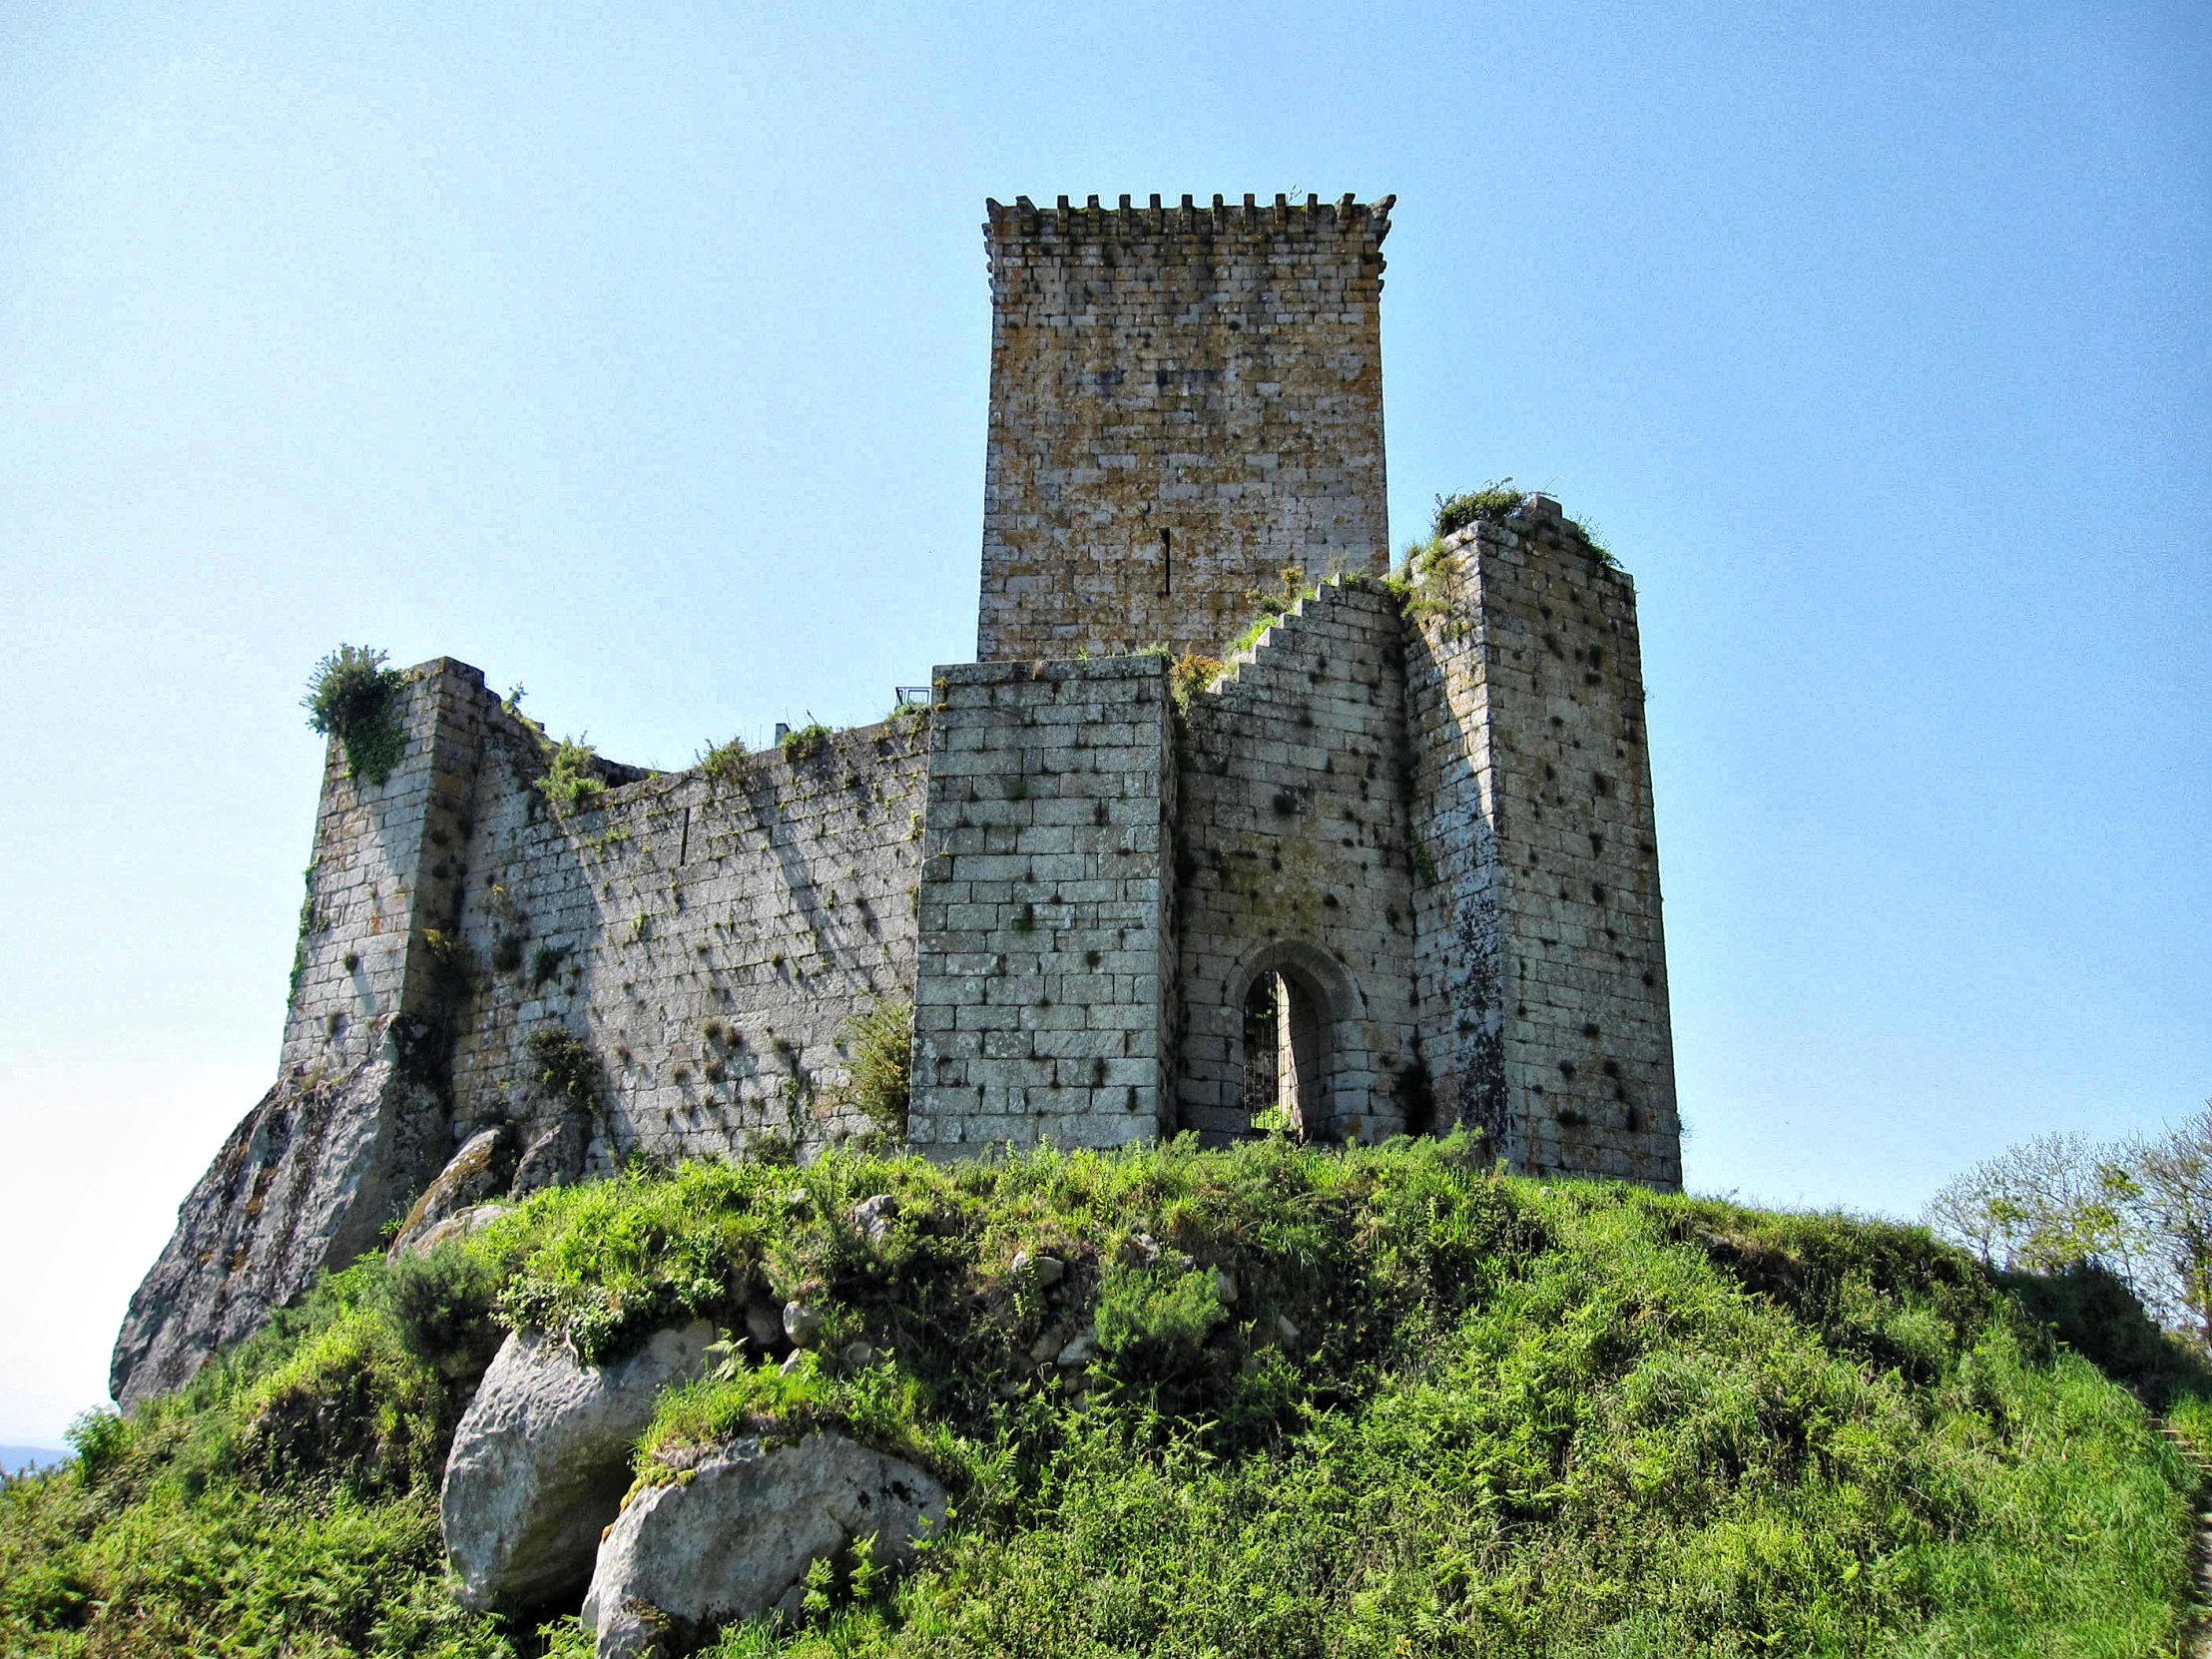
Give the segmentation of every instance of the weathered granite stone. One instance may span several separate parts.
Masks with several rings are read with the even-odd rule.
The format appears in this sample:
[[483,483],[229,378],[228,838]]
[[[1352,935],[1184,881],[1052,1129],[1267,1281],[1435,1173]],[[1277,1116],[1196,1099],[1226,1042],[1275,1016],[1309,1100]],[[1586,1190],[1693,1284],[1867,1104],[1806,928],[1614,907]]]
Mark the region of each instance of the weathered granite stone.
[[177,1231],[132,1299],[113,1354],[110,1390],[126,1406],[181,1386],[218,1348],[258,1331],[273,1311],[302,1293],[325,1267],[345,1264],[377,1246],[382,1226],[428,1178],[448,1142],[442,1103],[433,1090],[401,1078],[389,1054],[380,1054],[334,1082],[316,1084],[291,1079],[272,1089],[239,1126],[180,1209]]
[[900,1206],[895,1196],[890,1194],[877,1194],[853,1206],[852,1220],[865,1233],[871,1244],[880,1245],[888,1236],[899,1212]]
[[590,1130],[589,1118],[580,1113],[570,1113],[537,1130],[519,1160],[512,1180],[512,1195],[519,1198],[541,1189],[573,1184],[585,1169]]
[[391,1247],[392,1256],[410,1249],[454,1213],[474,1207],[504,1190],[512,1176],[512,1162],[509,1131],[500,1125],[474,1134],[430,1183],[410,1209]]
[[473,1610],[534,1608],[584,1583],[602,1529],[615,1517],[630,1480],[631,1445],[652,1419],[656,1398],[665,1386],[697,1375],[716,1332],[702,1323],[656,1334],[638,1354],[606,1367],[585,1367],[563,1346],[541,1335],[517,1333],[501,1347],[456,1430],[441,1492],[441,1522],[460,1601]]
[[448,1243],[460,1241],[489,1225],[515,1207],[508,1204],[488,1202],[459,1211],[440,1220],[405,1245],[404,1249],[416,1255],[427,1255]]
[[596,1635],[595,1659],[638,1659],[649,1653],[684,1653],[704,1644],[722,1624],[778,1610],[795,1613],[810,1565],[839,1555],[857,1540],[871,1537],[877,1563],[910,1562],[916,1538],[944,1523],[946,1494],[939,1482],[919,1468],[833,1433],[812,1433],[794,1444],[768,1448],[757,1438],[741,1439],[693,1465],[682,1482],[653,1486],[634,1497],[602,1541],[581,1617]]

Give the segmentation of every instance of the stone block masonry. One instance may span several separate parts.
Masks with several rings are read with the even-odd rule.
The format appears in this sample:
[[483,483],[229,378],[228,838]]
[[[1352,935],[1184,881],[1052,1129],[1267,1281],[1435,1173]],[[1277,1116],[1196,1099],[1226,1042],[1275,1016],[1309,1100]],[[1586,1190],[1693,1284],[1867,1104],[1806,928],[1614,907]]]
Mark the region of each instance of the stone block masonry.
[[1324,1095],[1307,1110],[1306,1131],[1325,1139],[1369,1139],[1425,1127],[1413,1007],[1414,910],[1409,879],[1401,621],[1398,599],[1379,582],[1364,578],[1325,586],[1241,655],[1219,687],[1189,700],[1177,826],[1183,1009],[1179,1094],[1182,1124],[1215,1144],[1250,1134],[1242,1028],[1247,996],[1260,973],[1282,973],[1314,1007]]
[[612,789],[595,809],[555,816],[536,787],[536,741],[509,721],[481,786],[485,799],[462,932],[470,960],[483,968],[453,1060],[455,1115],[463,1130],[504,1122],[525,1125],[525,1139],[554,1130],[570,1102],[547,1096],[528,1047],[532,1033],[554,1028],[587,1042],[605,1070],[599,1114],[585,1139],[585,1169],[603,1173],[634,1152],[662,1160],[738,1152],[767,1136],[802,1153],[868,1126],[844,1100],[846,1021],[873,1003],[910,997],[928,715],[914,715],[750,756],[719,777],[691,770]]
[[936,1156],[998,1143],[1109,1146],[1157,1137],[1173,1123],[1168,1114],[1175,937],[1169,828],[1174,821],[1173,712],[1163,657],[1144,657],[940,669],[929,762],[927,836],[920,886],[911,1143]]
[[1529,1172],[1604,1175],[1678,1188],[1681,1169],[1655,830],[1633,584],[1547,498],[1536,496],[1506,522],[1473,526],[1452,540],[1411,639],[1406,677],[1414,727],[1416,863],[1435,871],[1421,902],[1423,1043],[1456,1116],[1491,1130],[1514,1165]]
[[990,206],[985,232],[990,260],[993,327],[978,658],[983,661],[1078,657],[1154,642],[1215,655],[1251,615],[1250,591],[1274,587],[1280,570],[1381,572],[1387,557],[1380,324],[1382,255],[1390,204],[1288,202],[1197,205],[1186,195],[1179,206],[1068,207]]

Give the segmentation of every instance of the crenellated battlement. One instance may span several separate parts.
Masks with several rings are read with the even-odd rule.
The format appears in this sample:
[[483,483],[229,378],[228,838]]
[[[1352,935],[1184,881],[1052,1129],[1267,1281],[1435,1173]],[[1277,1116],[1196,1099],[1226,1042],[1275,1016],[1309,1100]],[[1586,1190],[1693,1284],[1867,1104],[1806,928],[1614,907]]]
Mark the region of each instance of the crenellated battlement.
[[1111,209],[1092,194],[1081,207],[1060,195],[1054,208],[1040,209],[1025,195],[1009,205],[987,199],[984,229],[995,260],[1001,244],[1034,243],[1139,244],[1170,236],[1310,241],[1337,240],[1361,243],[1381,270],[1380,248],[1388,233],[1393,196],[1363,204],[1351,192],[1332,203],[1312,194],[1299,203],[1279,192],[1269,204],[1248,193],[1236,204],[1216,193],[1207,207],[1186,193],[1177,205],[1165,205],[1157,192],[1141,207],[1126,192]]

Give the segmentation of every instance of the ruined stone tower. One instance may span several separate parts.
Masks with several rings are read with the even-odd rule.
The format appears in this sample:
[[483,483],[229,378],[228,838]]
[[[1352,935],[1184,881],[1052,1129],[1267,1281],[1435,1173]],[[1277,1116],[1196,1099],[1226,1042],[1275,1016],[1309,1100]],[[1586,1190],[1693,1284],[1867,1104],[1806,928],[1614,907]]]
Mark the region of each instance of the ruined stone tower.
[[1281,568],[1382,573],[1387,562],[1379,300],[1390,202],[1213,202],[1101,208],[1095,195],[1084,208],[987,205],[993,322],[978,660],[1063,659],[1154,642],[1210,650],[1245,625],[1251,589],[1272,587]]
[[[466,665],[442,659],[409,670],[391,708],[405,742],[388,778],[355,778],[332,740],[278,1081],[219,1152],[130,1308],[111,1374],[119,1399],[164,1391],[396,1221],[463,1226],[470,1205],[611,1171],[630,1157],[804,1156],[881,1127],[850,1089],[859,1015],[912,1010],[905,1144],[932,1158],[1034,1143],[1110,1147],[1186,1132],[1213,1146],[1284,1128],[1325,1143],[1468,1128],[1519,1171],[1680,1185],[1680,1151],[1634,583],[1545,496],[1485,498],[1471,521],[1388,577],[1378,308],[1389,204],[1253,202],[988,211],[994,345],[977,662],[937,668],[931,701],[882,723],[667,775],[595,760],[597,792],[545,788],[554,747]],[[1254,626],[1255,597],[1291,567],[1305,578]]]

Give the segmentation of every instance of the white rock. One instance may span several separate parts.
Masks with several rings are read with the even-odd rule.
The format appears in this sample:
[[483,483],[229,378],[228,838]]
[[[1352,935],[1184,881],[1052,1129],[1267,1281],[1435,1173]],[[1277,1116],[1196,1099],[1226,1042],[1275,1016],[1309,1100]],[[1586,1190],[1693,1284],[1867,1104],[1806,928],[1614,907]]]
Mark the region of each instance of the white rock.
[[1065,1275],[1065,1265],[1060,1259],[1045,1255],[1032,1255],[1025,1251],[1016,1254],[1010,1266],[1017,1275],[1031,1274],[1040,1287],[1049,1287],[1058,1283]]
[[1213,1281],[1218,1300],[1225,1305],[1232,1305],[1238,1300],[1239,1288],[1233,1275],[1218,1267],[1213,1270]]
[[1055,1363],[1063,1369],[1079,1367],[1088,1363],[1097,1354],[1098,1346],[1094,1334],[1088,1330],[1079,1333],[1060,1350]]
[[716,1332],[709,1324],[658,1333],[635,1355],[607,1367],[583,1367],[565,1347],[540,1334],[512,1334],[502,1346],[456,1429],[440,1496],[444,1542],[462,1603],[476,1612],[498,1607],[527,1611],[575,1588],[588,1576],[601,1529],[614,1519],[630,1480],[631,1445],[652,1419],[657,1396],[666,1385],[698,1375]]
[[823,1320],[820,1310],[806,1303],[797,1300],[787,1303],[783,1311],[783,1325],[786,1336],[797,1346],[803,1348],[809,1347],[821,1331]]
[[880,1194],[869,1198],[856,1205],[851,1213],[853,1222],[863,1230],[872,1244],[880,1245],[890,1232],[892,1223],[899,1212],[899,1204],[894,1195]]
[[404,1245],[406,1252],[426,1256],[448,1242],[464,1239],[509,1212],[515,1206],[496,1202],[486,1202],[444,1217]]
[[758,1438],[741,1439],[695,1464],[687,1481],[650,1487],[632,1500],[602,1541],[581,1619],[596,1634],[595,1659],[640,1659],[666,1637],[679,1652],[712,1638],[715,1627],[775,1610],[795,1611],[811,1563],[842,1552],[856,1539],[873,1536],[875,1560],[886,1564],[910,1561],[915,1537],[944,1523],[946,1493],[936,1480],[915,1466],[830,1433],[817,1432],[792,1445],[766,1449]]
[[501,1193],[511,1180],[514,1158],[506,1148],[509,1137],[504,1125],[479,1131],[463,1145],[416,1200],[387,1253],[394,1258],[404,1252],[425,1253],[436,1246],[429,1241],[434,1233],[438,1243],[456,1235],[443,1223]]

